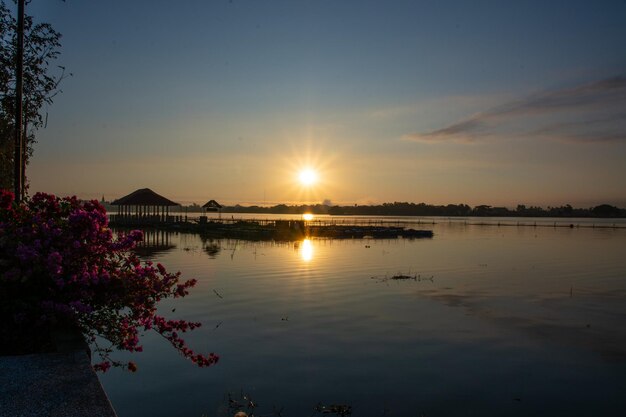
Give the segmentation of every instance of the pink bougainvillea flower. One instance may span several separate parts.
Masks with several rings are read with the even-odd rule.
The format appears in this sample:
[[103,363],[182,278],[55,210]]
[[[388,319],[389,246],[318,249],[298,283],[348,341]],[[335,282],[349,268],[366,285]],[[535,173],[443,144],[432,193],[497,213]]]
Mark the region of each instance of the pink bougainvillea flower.
[[[169,320],[157,314],[157,302],[167,298],[184,297],[197,280],[180,281],[180,273],[170,273],[160,264],[144,263],[132,252],[136,244],[144,238],[141,231],[122,232],[115,240],[109,228],[105,208],[96,201],[81,202],[75,197],[59,198],[49,194],[39,193],[19,204],[15,203],[12,193],[0,189],[0,317],[20,317],[21,324],[28,320],[34,321],[69,322],[79,327],[102,361],[93,366],[97,370],[105,372],[111,365],[124,367],[133,373],[137,368],[133,361],[126,364],[113,360],[111,354],[114,348],[135,352],[143,351],[138,341],[142,331],[155,331],[163,336],[179,353],[199,366],[209,366],[217,363],[219,357],[213,353],[199,354],[189,348],[179,334],[197,328],[201,324],[179,320]],[[102,339],[110,341],[111,347],[102,348],[95,342]]]

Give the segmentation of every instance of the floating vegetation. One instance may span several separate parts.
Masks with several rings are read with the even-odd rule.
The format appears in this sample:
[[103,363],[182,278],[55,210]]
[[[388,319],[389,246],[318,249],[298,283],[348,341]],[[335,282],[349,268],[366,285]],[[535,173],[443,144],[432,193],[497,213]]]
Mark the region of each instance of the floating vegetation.
[[315,408],[316,413],[328,414],[332,414],[343,417],[344,416],[350,416],[352,413],[352,408],[350,405],[340,404],[331,404],[327,406],[323,405],[322,403],[318,403]]
[[271,240],[292,241],[299,240],[306,236],[311,237],[342,239],[362,238],[377,239],[389,239],[404,238],[409,239],[434,238],[433,230],[417,230],[398,225],[394,226],[381,222],[377,225],[368,220],[364,221],[350,220],[350,224],[337,224],[337,220],[308,222],[300,221],[265,219],[261,220],[227,219],[214,219],[209,222],[183,221],[169,222],[134,222],[130,219],[119,219],[114,216],[110,223],[114,227],[134,228],[138,227],[156,230],[200,234],[204,240],[210,241],[216,238],[233,238],[249,240]]
[[[242,416],[251,417],[283,417],[284,406],[279,408],[274,405],[271,413],[261,414],[257,416],[254,414],[259,404],[251,398],[249,394],[245,394],[243,390],[238,394],[226,393],[225,398],[228,404],[229,415],[233,415],[236,417]],[[314,412],[311,417],[321,414],[330,415],[335,415],[341,417],[352,416],[352,406],[344,404],[331,404],[327,406],[319,402],[314,408]]]
[[414,276],[399,274],[398,274],[391,277],[392,280],[408,280],[412,279],[413,280],[417,280],[417,276],[416,275]]
[[373,276],[370,278],[378,282],[399,281],[408,281],[410,280],[418,282],[425,281],[434,282],[434,275],[428,276],[423,276],[420,274],[411,275],[409,274],[398,273],[390,277],[386,274],[384,277],[380,276]]
[[230,393],[227,394],[227,397],[229,412],[230,415],[242,413],[245,409],[245,414],[249,417],[254,417],[254,411],[259,405],[251,398],[249,394],[245,394],[242,389],[239,395],[234,395]]

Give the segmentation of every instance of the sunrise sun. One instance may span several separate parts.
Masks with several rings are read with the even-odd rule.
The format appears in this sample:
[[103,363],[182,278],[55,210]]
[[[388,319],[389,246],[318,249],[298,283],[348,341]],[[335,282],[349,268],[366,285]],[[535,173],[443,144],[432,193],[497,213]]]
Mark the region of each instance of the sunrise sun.
[[301,170],[298,174],[298,178],[301,185],[306,186],[311,186],[315,184],[317,182],[318,176],[317,172],[312,169],[308,168]]

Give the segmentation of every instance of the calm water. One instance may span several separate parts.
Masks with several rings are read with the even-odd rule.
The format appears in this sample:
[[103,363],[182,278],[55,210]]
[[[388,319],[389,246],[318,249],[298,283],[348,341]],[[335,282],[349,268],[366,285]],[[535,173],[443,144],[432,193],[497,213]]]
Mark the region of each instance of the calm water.
[[[195,350],[219,352],[221,360],[217,366],[201,370],[179,356],[162,338],[149,334],[144,337],[145,353],[122,356],[137,362],[140,369],[135,375],[114,369],[100,378],[119,416],[229,416],[228,397],[240,401],[243,392],[258,404],[254,415],[311,416],[317,403],[351,405],[353,416],[562,416],[620,415],[626,405],[626,229],[472,226],[459,222],[442,221],[425,227],[435,231],[433,240],[314,240],[289,244],[225,240],[203,241],[197,235],[169,235],[167,245],[148,254],[151,258],[200,281],[190,297],[175,301],[176,309],[170,316],[200,321],[205,324],[186,338]],[[388,278],[399,273],[418,276],[416,280],[395,281]],[[167,304],[162,311],[170,311],[174,304]]]

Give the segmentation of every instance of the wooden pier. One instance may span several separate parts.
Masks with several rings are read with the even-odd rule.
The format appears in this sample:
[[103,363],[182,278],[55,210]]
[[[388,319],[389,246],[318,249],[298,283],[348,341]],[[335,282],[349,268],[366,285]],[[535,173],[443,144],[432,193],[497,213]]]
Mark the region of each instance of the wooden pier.
[[433,232],[429,230],[416,230],[408,227],[401,221],[391,221],[368,219],[320,219],[307,221],[303,220],[261,218],[257,219],[245,218],[223,218],[219,219],[202,216],[191,219],[183,215],[165,216],[133,216],[110,214],[109,218],[111,227],[124,228],[152,228],[156,229],[196,233],[218,238],[223,237],[259,240],[273,239],[280,240],[296,240],[305,237],[344,238],[428,238],[433,237]]

